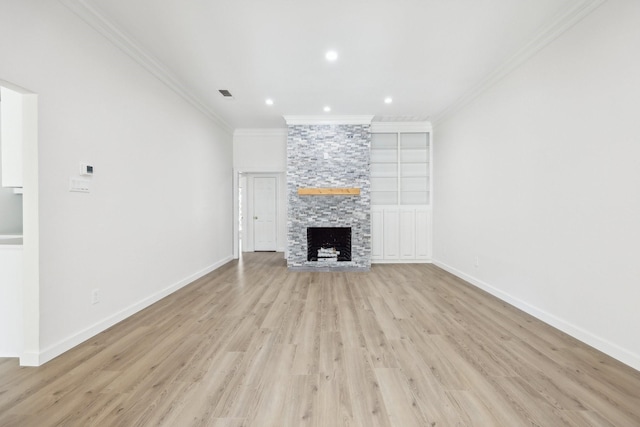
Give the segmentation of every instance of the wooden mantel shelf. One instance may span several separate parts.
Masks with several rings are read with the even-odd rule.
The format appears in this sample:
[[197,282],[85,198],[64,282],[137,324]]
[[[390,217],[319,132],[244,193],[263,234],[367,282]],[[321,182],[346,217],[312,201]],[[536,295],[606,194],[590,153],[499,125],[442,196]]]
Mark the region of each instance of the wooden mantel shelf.
[[301,195],[360,195],[360,188],[298,188],[298,194]]

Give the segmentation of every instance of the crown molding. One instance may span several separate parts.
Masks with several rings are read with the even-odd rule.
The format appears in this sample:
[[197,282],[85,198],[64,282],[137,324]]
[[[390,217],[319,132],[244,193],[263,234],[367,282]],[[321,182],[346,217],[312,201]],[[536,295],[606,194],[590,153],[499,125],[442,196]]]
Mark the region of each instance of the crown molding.
[[285,115],[284,118],[288,126],[289,125],[348,125],[346,124],[355,125],[366,125],[371,124],[374,115],[360,115],[338,116],[309,116]]
[[122,51],[133,59],[154,76],[221,127],[228,133],[232,134],[233,130],[231,126],[205,104],[197,97],[191,93],[179,79],[173,75],[163,63],[147,52],[131,37],[109,20],[104,14],[94,7],[89,5],[85,0],[58,0],[77,15],[91,27],[105,37]]
[[415,122],[396,122],[387,121],[383,122],[372,122],[371,127],[371,133],[395,133],[399,132],[404,133],[409,133],[414,132],[423,133],[432,131],[432,127],[431,123],[427,121]]
[[234,137],[236,136],[259,137],[286,137],[288,133],[288,128],[241,128],[239,129],[235,129],[233,133]]
[[432,122],[437,125],[443,122],[470,103],[496,83],[501,80],[541,50],[608,0],[584,0],[581,2],[573,5],[556,15],[555,19],[545,26],[533,37],[504,62],[486,76],[479,82],[463,95],[443,110],[432,117]]

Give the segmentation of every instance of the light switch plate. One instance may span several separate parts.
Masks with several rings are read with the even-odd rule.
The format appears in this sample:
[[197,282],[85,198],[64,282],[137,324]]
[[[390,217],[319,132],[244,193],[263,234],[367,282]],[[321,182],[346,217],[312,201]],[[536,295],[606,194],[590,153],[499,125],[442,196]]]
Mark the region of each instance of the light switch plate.
[[72,177],[70,179],[69,187],[69,191],[72,192],[82,192],[87,193],[91,192],[89,187],[90,181],[78,178]]

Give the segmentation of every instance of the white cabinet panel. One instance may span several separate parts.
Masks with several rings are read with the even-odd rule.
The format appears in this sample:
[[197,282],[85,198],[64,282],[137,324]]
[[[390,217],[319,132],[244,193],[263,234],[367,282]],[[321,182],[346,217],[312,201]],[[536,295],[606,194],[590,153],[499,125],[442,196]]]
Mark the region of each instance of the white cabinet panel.
[[416,259],[420,259],[422,260],[431,258],[431,235],[430,237],[431,212],[425,209],[417,209],[415,215],[416,250]]
[[384,259],[399,259],[399,214],[398,209],[385,209],[383,216],[383,238],[384,240],[383,245]]
[[416,239],[416,231],[415,227],[416,223],[416,214],[415,209],[402,209],[399,214],[400,216],[400,226],[399,230],[400,234],[400,259],[415,259]]
[[373,260],[379,260],[384,258],[383,245],[384,242],[383,237],[384,230],[383,223],[383,211],[380,209],[372,209],[371,218],[371,256]]

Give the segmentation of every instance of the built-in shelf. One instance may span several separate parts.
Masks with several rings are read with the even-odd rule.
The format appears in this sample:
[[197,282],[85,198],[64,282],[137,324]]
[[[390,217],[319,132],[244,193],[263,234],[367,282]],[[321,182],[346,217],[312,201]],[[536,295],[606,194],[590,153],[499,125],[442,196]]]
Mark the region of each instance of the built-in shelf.
[[360,188],[298,188],[298,195],[360,195]]
[[370,188],[372,205],[430,205],[430,175],[431,170],[430,157],[430,135],[427,128],[422,132],[405,132],[399,131],[384,133],[372,133],[370,153]]

